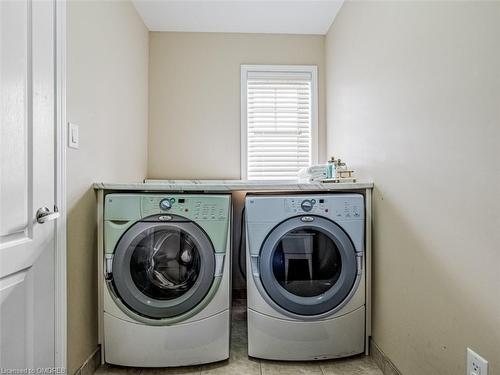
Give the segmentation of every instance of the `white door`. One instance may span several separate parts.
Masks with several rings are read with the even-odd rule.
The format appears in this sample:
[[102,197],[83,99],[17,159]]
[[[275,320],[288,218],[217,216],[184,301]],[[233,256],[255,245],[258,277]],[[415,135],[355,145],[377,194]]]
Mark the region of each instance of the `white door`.
[[[55,367],[55,267],[56,221],[58,213],[54,213],[56,170],[55,71],[55,5],[54,1],[0,0],[0,118],[1,122],[0,141],[0,367],[30,369]],[[37,221],[37,210],[47,206],[46,216]]]

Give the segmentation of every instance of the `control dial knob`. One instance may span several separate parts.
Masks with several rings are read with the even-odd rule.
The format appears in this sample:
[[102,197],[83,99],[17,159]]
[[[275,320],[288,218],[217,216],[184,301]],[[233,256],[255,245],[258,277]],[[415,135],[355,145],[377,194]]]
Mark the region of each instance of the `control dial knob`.
[[303,210],[307,212],[311,211],[313,207],[313,202],[310,200],[305,200],[301,202],[301,206],[302,210]]
[[163,210],[168,210],[172,207],[172,203],[171,203],[170,199],[166,198],[167,199],[162,199],[159,204],[160,209]]

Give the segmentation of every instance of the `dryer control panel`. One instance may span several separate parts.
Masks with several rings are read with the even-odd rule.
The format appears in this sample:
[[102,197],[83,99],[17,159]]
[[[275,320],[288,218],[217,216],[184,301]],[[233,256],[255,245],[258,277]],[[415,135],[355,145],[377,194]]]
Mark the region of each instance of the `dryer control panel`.
[[351,196],[336,195],[333,199],[332,196],[319,195],[310,197],[298,196],[285,198],[285,209],[287,213],[306,214],[307,213],[330,217],[334,219],[343,219],[347,220],[354,219],[360,219],[364,218],[364,208],[362,199],[355,199]]

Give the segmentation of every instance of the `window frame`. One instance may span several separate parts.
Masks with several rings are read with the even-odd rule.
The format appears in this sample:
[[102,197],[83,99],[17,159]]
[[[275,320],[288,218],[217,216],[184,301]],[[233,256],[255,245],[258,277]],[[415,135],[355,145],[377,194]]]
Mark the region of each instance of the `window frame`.
[[247,114],[247,78],[249,72],[279,72],[306,73],[311,74],[311,163],[315,165],[318,161],[318,145],[319,141],[318,128],[318,118],[319,114],[318,101],[318,69],[317,65],[241,65],[241,83],[240,88],[241,102],[240,115],[241,113],[240,126],[241,137],[240,144],[240,178],[245,181],[248,177],[247,164],[248,157],[247,152],[248,139]]

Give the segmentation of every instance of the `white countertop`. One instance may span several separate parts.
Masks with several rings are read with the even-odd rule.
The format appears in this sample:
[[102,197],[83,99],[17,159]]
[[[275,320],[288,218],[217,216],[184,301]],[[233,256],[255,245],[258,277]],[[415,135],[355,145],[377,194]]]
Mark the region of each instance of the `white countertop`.
[[325,183],[315,182],[307,183],[291,180],[282,181],[272,180],[263,181],[247,180],[145,180],[145,182],[129,183],[111,183],[99,182],[93,184],[94,189],[99,190],[130,191],[191,191],[216,192],[245,191],[314,191],[323,190],[327,191],[344,190],[354,190],[369,189],[373,188],[373,182],[366,180],[359,180],[354,183]]

